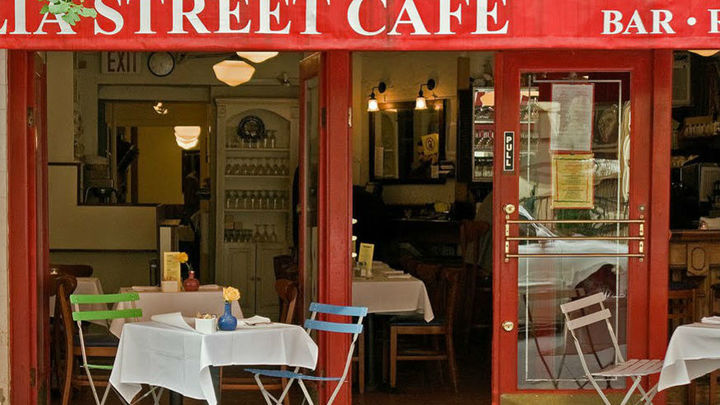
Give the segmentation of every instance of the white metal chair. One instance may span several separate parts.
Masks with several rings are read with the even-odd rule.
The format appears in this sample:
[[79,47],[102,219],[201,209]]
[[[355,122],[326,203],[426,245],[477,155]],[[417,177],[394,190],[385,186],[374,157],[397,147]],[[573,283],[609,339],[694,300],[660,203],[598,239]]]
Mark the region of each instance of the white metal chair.
[[[560,305],[562,312],[566,319],[566,327],[573,339],[582,366],[587,378],[596,390],[606,405],[611,405],[611,403],[596,381],[595,377],[610,378],[630,378],[633,382],[622,401],[622,405],[626,404],[637,389],[642,395],[641,399],[636,403],[644,402],[652,405],[652,400],[657,392],[657,384],[647,391],[640,386],[643,377],[659,373],[662,369],[663,361],[652,359],[633,359],[625,361],[621,351],[610,321],[612,314],[604,305],[606,294],[601,292],[590,296]],[[607,327],[609,335],[614,347],[616,360],[614,364],[598,372],[591,372],[588,367],[576,331],[585,328],[590,325],[604,321]],[[582,316],[572,318],[571,314],[581,311]],[[598,311],[591,311],[593,306],[597,307]]]
[[[356,342],[363,329],[362,321],[367,314],[367,307],[352,307],[310,303],[311,318],[305,321],[305,329],[309,333],[313,330],[325,332],[351,334],[352,340],[346,358],[344,370],[341,377],[325,377],[309,375],[300,373],[298,367],[293,371],[279,370],[249,369],[245,371],[252,373],[268,405],[280,405],[287,395],[292,384],[297,381],[308,403],[312,405],[313,401],[304,381],[327,382],[336,382],[336,386],[326,405],[332,404],[345,381],[351,364]],[[288,383],[279,398],[275,398],[266,390],[261,381],[261,376],[288,379]],[[318,313],[333,315],[355,317],[356,323],[344,323],[315,320]]]

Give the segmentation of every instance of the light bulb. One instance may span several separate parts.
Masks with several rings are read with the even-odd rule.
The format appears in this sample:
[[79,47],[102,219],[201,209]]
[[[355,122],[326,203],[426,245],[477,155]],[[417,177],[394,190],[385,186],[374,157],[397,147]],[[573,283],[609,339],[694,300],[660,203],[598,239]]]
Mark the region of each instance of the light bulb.
[[368,101],[368,107],[367,111],[370,112],[378,112],[379,110],[379,105],[377,100],[373,95]]

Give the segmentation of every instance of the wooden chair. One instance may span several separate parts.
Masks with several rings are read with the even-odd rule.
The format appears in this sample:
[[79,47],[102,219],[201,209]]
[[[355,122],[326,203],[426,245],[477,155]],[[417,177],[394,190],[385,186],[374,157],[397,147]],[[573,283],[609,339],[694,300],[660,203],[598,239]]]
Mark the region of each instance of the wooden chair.
[[[428,323],[422,318],[415,317],[411,318],[398,317],[390,320],[390,384],[392,388],[396,387],[398,361],[447,361],[454,391],[457,392],[457,375],[453,337],[453,328],[460,287],[459,283],[463,272],[463,268],[444,268],[441,273],[440,280],[441,287],[439,290],[444,298],[443,302],[444,311],[442,316]],[[444,336],[445,344],[444,350],[437,347],[426,350],[414,350],[398,351],[398,340],[401,335],[426,336]],[[437,310],[436,315],[441,312]]]
[[[488,308],[479,308],[476,304],[476,299],[478,292],[478,281],[481,272],[481,268],[479,264],[482,258],[482,243],[491,228],[489,223],[482,221],[462,221],[460,229],[460,246],[466,271],[465,274],[465,287],[463,293],[464,297],[463,324],[463,334],[465,347],[469,347],[469,342],[471,331],[478,329],[490,329],[491,318],[488,322],[478,322],[477,319],[478,310],[487,312]],[[483,292],[491,294],[488,290]]]
[[74,360],[74,328],[69,298],[77,286],[77,281],[75,277],[67,274],[58,273],[51,276],[50,281],[50,289],[56,297],[55,313],[52,322],[52,348],[53,374],[59,386],[61,397],[61,405],[69,405],[73,378]]
[[61,274],[65,274],[70,275],[76,277],[91,277],[93,273],[93,267],[88,265],[64,264],[50,264],[50,271],[51,275],[56,273]]
[[[296,312],[299,293],[298,283],[294,281],[286,279],[278,279],[275,284],[275,289],[281,302],[281,309],[280,322],[290,324],[296,324]],[[221,367],[220,372],[221,390],[232,391],[256,391],[260,389],[253,378],[247,377],[226,376],[224,372],[225,367]],[[287,379],[278,379],[266,384],[265,388],[271,391],[283,391],[287,384]],[[290,404],[290,399],[288,395],[284,398],[285,404]]]
[[[683,289],[679,290],[668,290],[668,339],[671,337],[674,330],[681,325],[695,322],[696,318],[696,309],[695,305],[697,297],[697,293],[695,289]],[[696,402],[697,382],[692,380],[687,389],[687,405],[694,405]],[[710,377],[709,398],[714,398],[717,388],[717,380],[718,374],[711,373]],[[710,405],[715,402],[709,400]]]

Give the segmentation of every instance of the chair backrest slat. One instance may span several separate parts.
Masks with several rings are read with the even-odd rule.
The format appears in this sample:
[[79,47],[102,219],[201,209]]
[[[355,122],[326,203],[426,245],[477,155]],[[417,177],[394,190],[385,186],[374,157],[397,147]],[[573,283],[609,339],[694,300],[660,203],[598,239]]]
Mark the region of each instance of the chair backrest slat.
[[358,334],[362,333],[363,328],[363,324],[352,324],[332,322],[313,320],[306,320],[304,325],[306,329],[312,330],[316,330],[328,332],[344,333],[353,334]]
[[600,311],[592,313],[588,315],[582,316],[578,318],[567,321],[566,325],[569,330],[575,330],[599,322],[606,320],[611,318],[611,314],[610,310],[606,308]]
[[590,306],[599,304],[606,300],[606,296],[604,292],[601,292],[596,294],[560,305],[561,311],[565,314],[579,310]]
[[137,301],[139,300],[139,294],[136,292],[127,292],[129,293],[111,294],[89,294],[85,295],[77,294],[70,295],[70,302],[73,304],[102,304]]
[[363,307],[359,307],[341,306],[326,304],[314,303],[310,303],[310,312],[322,313],[327,314],[344,316],[365,317],[367,314],[367,308]]
[[72,313],[73,320],[76,321],[113,320],[111,319],[142,318],[142,310],[138,308],[130,308],[128,309],[100,311],[76,311]]

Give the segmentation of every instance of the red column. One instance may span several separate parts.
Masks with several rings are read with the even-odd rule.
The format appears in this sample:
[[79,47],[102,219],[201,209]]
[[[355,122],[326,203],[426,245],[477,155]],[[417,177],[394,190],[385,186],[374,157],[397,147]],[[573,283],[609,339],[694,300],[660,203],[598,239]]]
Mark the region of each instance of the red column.
[[9,338],[10,360],[10,402],[20,404],[36,404],[39,399],[37,393],[39,354],[38,339],[42,329],[38,328],[36,261],[35,149],[36,140],[28,122],[28,111],[33,95],[32,77],[33,69],[32,54],[24,51],[9,51],[8,56],[8,124],[7,144],[8,166],[8,210],[9,288]]
[[[352,173],[351,134],[349,124],[349,118],[351,102],[351,53],[347,51],[332,51],[324,53],[325,61],[321,75],[321,106],[322,110],[319,181],[319,236],[320,240],[319,269],[319,293],[321,302],[342,305],[349,305],[351,301],[351,261]],[[320,364],[326,375],[333,376],[340,376],[344,370],[346,357],[349,347],[349,337],[336,334],[323,334],[320,343]],[[348,379],[334,404],[351,404],[350,381]],[[335,385],[327,383],[321,391],[323,402],[327,399]]]

